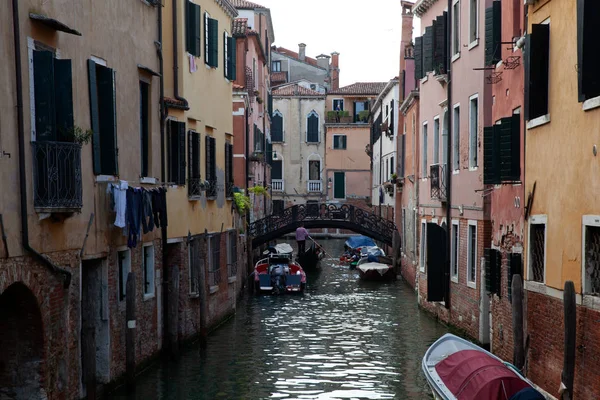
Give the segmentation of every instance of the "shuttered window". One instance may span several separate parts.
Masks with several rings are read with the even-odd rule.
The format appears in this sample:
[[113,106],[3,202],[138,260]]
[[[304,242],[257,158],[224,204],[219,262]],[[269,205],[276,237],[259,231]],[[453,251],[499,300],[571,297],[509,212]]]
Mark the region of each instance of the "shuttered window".
[[228,80],[233,81],[236,79],[237,58],[236,49],[236,38],[229,36],[226,31],[224,34],[224,75]]
[[217,193],[217,187],[216,164],[216,139],[207,135],[205,141],[206,179],[210,185],[207,189],[207,197],[211,198],[216,197]]
[[447,53],[448,46],[447,29],[447,14],[445,11],[442,15],[437,17],[433,25],[433,69],[436,74],[447,74],[447,62],[448,58]]
[[116,112],[116,92],[115,71],[110,68],[97,64],[89,58],[88,63],[90,106],[91,123],[93,132],[92,142],[93,148],[93,157],[94,173],[97,175],[101,174],[106,175],[118,175],[118,158],[117,135]]
[[347,147],[347,142],[346,144],[347,136],[345,135],[333,135],[333,149],[345,150]]
[[315,111],[311,111],[307,118],[307,132],[306,141],[309,143],[319,143],[319,116]]
[[229,143],[225,143],[225,169],[226,191],[226,197],[230,199],[233,195],[234,176],[233,175],[233,145]]
[[281,113],[277,109],[273,114],[271,120],[271,138],[273,142],[284,142],[283,133],[283,118]]
[[549,62],[550,28],[550,24],[534,24],[532,27],[532,33],[526,36],[526,41],[524,57],[525,69],[525,116],[526,120],[531,120],[548,114],[549,82]]
[[423,73],[425,77],[429,71],[433,71],[433,26],[429,26],[425,28],[425,33],[423,36]]
[[264,151],[265,141],[265,137],[264,133],[260,130],[256,124],[254,124],[254,151],[258,153],[262,153]]
[[494,1],[491,7],[487,7],[485,14],[485,65],[493,65],[497,63],[501,60],[501,1]]
[[598,73],[598,66],[600,63],[600,41],[598,38],[597,28],[600,21],[600,2],[596,0],[577,0],[577,26],[578,30],[577,34],[578,48],[578,100],[581,102],[594,97],[600,96],[600,76]]
[[490,293],[494,293],[500,296],[501,294],[501,268],[502,260],[501,253],[497,250],[489,248],[484,248],[485,266],[485,275],[486,291]]
[[65,59],[55,59],[53,53],[49,51],[40,51],[34,50],[33,55],[35,126],[35,136],[37,141],[73,141],[73,129],[74,125],[73,110],[72,77],[72,67],[71,60]]
[[184,186],[186,182],[185,169],[186,171],[185,150],[186,143],[185,134],[185,123],[172,120],[168,121],[168,152],[169,182]]
[[500,123],[493,126],[484,128],[484,184],[499,184],[505,182],[516,182],[520,180],[521,169],[520,164],[521,157],[520,134],[520,114],[514,114],[513,116],[501,119]]
[[415,40],[414,52],[415,68],[415,77],[418,81],[423,78],[423,37],[416,37]]
[[271,174],[271,178],[274,179],[279,180],[283,179],[283,165],[281,160],[273,160],[271,165],[272,167]]
[[499,137],[500,125],[494,125],[489,127],[484,127],[484,172],[483,176],[484,184],[500,184],[499,168],[500,170],[498,153],[499,143]]
[[201,54],[201,13],[200,6],[191,2],[192,1],[186,0],[186,51],[191,54],[199,58]]
[[205,13],[205,63],[211,67],[218,68],[218,20],[209,17],[208,13]]
[[188,195],[192,197],[195,196],[200,196],[201,192],[200,187],[200,180],[201,176],[200,165],[200,149],[201,145],[200,140],[200,133],[190,130],[188,133]]

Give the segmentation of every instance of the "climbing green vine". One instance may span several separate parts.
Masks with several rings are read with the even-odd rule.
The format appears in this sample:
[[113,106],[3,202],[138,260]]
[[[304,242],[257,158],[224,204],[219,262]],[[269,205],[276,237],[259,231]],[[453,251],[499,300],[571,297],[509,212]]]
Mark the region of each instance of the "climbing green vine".
[[260,195],[269,196],[269,194],[266,188],[262,186],[255,186],[248,189],[249,191],[250,192],[256,195]]
[[235,205],[240,215],[244,215],[250,208],[250,200],[248,196],[246,196],[242,193],[237,192],[233,194],[234,198]]

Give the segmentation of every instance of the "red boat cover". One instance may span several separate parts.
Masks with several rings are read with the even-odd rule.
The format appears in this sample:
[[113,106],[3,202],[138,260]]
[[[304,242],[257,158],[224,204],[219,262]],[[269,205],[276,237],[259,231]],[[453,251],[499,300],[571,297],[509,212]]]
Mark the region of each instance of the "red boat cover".
[[437,364],[435,368],[439,376],[451,392],[460,400],[482,399],[491,400],[508,400],[516,393],[530,385],[502,363],[483,352],[476,350],[465,350],[456,352]]

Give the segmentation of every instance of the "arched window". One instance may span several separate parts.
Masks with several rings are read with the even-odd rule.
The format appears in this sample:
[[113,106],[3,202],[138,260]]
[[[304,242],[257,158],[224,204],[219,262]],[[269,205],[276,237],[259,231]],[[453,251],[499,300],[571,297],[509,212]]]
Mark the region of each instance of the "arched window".
[[307,170],[308,176],[308,184],[307,188],[309,193],[318,193],[322,192],[322,170],[323,166],[321,157],[318,153],[314,153],[309,156],[307,160],[308,166]]
[[271,134],[272,142],[284,142],[283,127],[283,115],[279,110],[275,110],[272,115],[271,122]]
[[307,126],[306,143],[319,143],[319,114],[313,110],[308,114],[307,121]]
[[273,192],[284,192],[284,161],[282,155],[277,151],[276,156],[271,162],[271,178],[272,188]]

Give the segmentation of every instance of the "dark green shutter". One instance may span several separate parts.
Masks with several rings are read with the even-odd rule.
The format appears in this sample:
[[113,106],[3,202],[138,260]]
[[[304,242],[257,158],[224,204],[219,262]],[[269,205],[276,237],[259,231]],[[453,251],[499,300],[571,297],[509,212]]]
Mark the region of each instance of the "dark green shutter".
[[346,194],[345,185],[345,173],[343,172],[334,172],[334,198],[337,199],[344,199]]
[[177,184],[182,185],[186,185],[186,164],[185,149],[186,145],[185,134],[185,122],[177,122],[177,147],[175,151],[177,151],[177,159],[178,163],[177,170]]
[[347,145],[347,137],[348,136],[344,135],[342,137],[342,148],[345,149],[346,149]]
[[186,0],[186,50],[188,53],[195,54],[195,34],[194,30],[195,14],[194,4],[190,0]]
[[210,145],[211,137],[207,136],[205,138],[205,168],[206,180],[210,181],[211,180],[213,179],[211,175],[211,147]]
[[534,24],[527,44],[530,45],[526,49],[528,56],[527,64],[526,85],[527,95],[526,100],[526,113],[529,120],[548,114],[549,78],[549,50],[550,26],[543,24]]
[[415,40],[414,52],[415,68],[415,77],[418,81],[423,78],[423,37],[416,37]]
[[429,26],[425,28],[425,33],[423,37],[423,75],[425,76],[428,72],[433,71],[433,27]]
[[447,33],[447,14],[445,11],[443,14],[437,17],[433,26],[434,31],[433,34],[433,68],[436,74],[447,74],[447,50],[448,46]]
[[201,7],[198,5],[194,5],[194,35],[193,39],[195,43],[194,44],[195,56],[200,57],[201,55],[201,34],[202,30],[201,17]]
[[56,122],[54,76],[54,64],[53,53],[46,51],[33,51],[34,92],[35,100],[35,119],[36,141],[56,141]]
[[59,141],[73,141],[72,134],[74,126],[73,99],[72,84],[72,65],[71,60],[65,59],[54,59],[54,88],[55,96],[56,118],[57,136]]
[[169,170],[168,174],[170,183],[177,184],[178,182],[179,161],[178,158],[179,151],[178,138],[178,122],[171,119],[168,123],[168,162]]
[[91,127],[93,133],[92,137],[93,159],[93,171],[96,175],[101,174],[101,161],[100,138],[99,116],[96,69],[96,63],[92,60],[88,58],[89,97],[90,105]]
[[278,160],[272,162],[271,179],[283,179],[283,174],[282,161]]
[[598,66],[600,62],[600,42],[598,39],[597,28],[596,24],[600,21],[600,2],[592,0],[577,0],[577,25],[578,55],[578,99],[581,101],[600,96],[600,77],[598,73]]
[[389,130],[393,136],[394,133],[394,124],[395,120],[394,115],[395,117],[394,106],[394,100],[391,100],[390,105],[390,110],[388,118],[389,124]]
[[340,136],[333,136],[333,145],[334,149],[338,149],[340,146]]
[[193,195],[190,192],[193,186],[191,181],[194,177],[194,166],[196,155],[193,150],[194,146],[194,131],[188,131],[188,188],[188,194]]
[[233,145],[227,142],[226,147],[228,151],[226,162],[227,162],[226,167],[228,171],[227,174],[227,181],[229,185],[233,185],[234,181],[233,166]]
[[519,181],[520,177],[520,127],[519,129],[520,119],[518,114],[501,120],[499,145],[500,153],[500,181]]
[[189,130],[188,133],[188,179],[196,179],[200,178],[200,134],[197,132]]
[[218,20],[210,18],[208,18],[209,38],[208,37],[209,43],[209,52],[208,56],[209,64],[212,67],[217,68],[218,66]]
[[318,116],[317,116],[313,114],[308,117],[307,130],[307,142],[314,143],[318,142],[319,140],[319,135],[318,128],[319,120]]
[[274,142],[283,142],[283,125],[282,127],[283,120],[281,116],[277,114],[276,114],[272,116],[271,133],[273,143]]
[[216,140],[215,138],[211,138],[211,175],[215,181],[217,180],[216,169]]
[[228,68],[229,72],[229,79],[234,82],[237,78],[237,52],[236,37],[228,37],[228,44],[229,48],[228,52],[230,61],[230,64]]
[[230,173],[229,166],[229,144],[225,142],[224,147],[224,154],[225,178],[225,184],[226,194],[227,192],[227,186],[229,182],[229,171]]
[[494,1],[491,7],[487,8],[485,14],[485,65],[493,65],[500,61],[502,56],[501,51],[501,1]]
[[118,161],[117,155],[116,114],[116,104],[115,81],[114,70],[97,64],[96,66],[98,97],[98,109],[100,133],[101,174],[110,175],[118,175],[117,165]]

